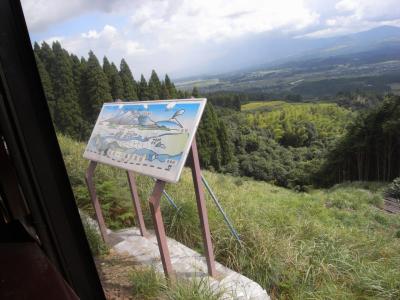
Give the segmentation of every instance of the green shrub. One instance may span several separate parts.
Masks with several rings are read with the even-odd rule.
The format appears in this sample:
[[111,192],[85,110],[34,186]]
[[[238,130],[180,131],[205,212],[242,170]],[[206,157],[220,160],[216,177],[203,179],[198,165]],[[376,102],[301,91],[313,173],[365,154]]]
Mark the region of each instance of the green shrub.
[[198,280],[188,280],[178,281],[174,284],[168,289],[166,294],[166,298],[170,300],[216,300],[221,299],[222,293],[221,291],[213,291],[208,280],[204,278]]
[[384,193],[385,196],[394,198],[399,200],[400,202],[400,177],[394,179],[392,183],[387,187]]
[[[399,254],[400,242],[400,215],[389,215],[378,211],[375,206],[380,206],[382,202],[381,183],[354,182],[338,185],[330,189],[314,189],[304,194],[266,183],[203,171],[204,174],[241,237],[245,247],[240,247],[232,237],[223,219],[210,198],[206,195],[208,214],[215,252],[216,260],[228,267],[254,280],[267,290],[273,299],[400,299],[400,258]],[[161,205],[167,235],[190,247],[199,251],[203,249],[201,232],[190,170],[184,169],[179,184],[169,184],[165,187],[181,210],[177,211],[163,198]],[[100,200],[108,227],[113,222],[115,227],[129,226],[128,218],[118,216],[133,209],[126,181],[126,172],[99,164],[95,178]],[[64,158],[80,208],[92,216],[93,211],[83,179],[87,162],[81,157],[85,146],[68,138],[59,136],[61,147],[66,149]],[[137,176],[137,184],[147,228],[152,226],[147,200],[154,185],[153,179],[143,176]],[[172,293],[181,293],[171,291],[151,275],[149,280],[133,280],[138,284],[134,291],[146,293],[146,282],[156,282],[156,289],[163,299]],[[139,295],[138,299],[147,299]]]
[[132,286],[132,294],[139,299],[149,300],[152,299],[157,299],[161,292],[166,290],[167,288],[166,282],[162,274],[158,272],[153,268],[144,268],[133,271],[130,275],[130,279]]

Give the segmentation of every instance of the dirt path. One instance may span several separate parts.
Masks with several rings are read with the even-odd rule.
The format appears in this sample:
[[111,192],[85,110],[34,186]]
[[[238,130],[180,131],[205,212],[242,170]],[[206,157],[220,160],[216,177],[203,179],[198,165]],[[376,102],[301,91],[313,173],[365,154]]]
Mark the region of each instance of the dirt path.
[[134,270],[136,264],[132,257],[128,256],[121,255],[111,252],[107,255],[102,257],[95,258],[96,264],[106,297],[109,300],[132,300],[137,299],[132,296],[131,288],[131,284],[129,280],[129,273]]

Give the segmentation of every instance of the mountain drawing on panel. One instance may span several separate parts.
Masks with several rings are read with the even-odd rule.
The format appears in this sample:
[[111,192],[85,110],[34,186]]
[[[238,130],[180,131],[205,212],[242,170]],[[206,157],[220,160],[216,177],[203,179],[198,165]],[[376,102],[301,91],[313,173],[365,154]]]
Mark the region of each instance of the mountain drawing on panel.
[[206,99],[190,99],[188,100],[169,100],[114,103],[105,103],[100,113],[84,153],[85,158],[147,175],[170,182],[177,182],[181,172],[206,103]]

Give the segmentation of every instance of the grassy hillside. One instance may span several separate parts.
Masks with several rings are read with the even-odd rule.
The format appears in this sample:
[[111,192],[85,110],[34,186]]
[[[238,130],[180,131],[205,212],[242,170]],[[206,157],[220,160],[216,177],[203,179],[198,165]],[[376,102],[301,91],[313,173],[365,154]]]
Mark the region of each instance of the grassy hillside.
[[[383,200],[380,193],[381,184],[356,183],[336,186],[328,190],[314,190],[308,193],[299,193],[263,182],[212,173],[203,172],[241,235],[245,246],[241,248],[231,236],[218,212],[208,198],[209,217],[217,260],[253,279],[265,287],[273,298],[282,299],[400,299],[400,217],[387,214],[379,210]],[[168,185],[167,189],[181,209],[177,212],[163,200],[162,211],[168,235],[195,249],[201,250],[201,238],[192,183],[189,170],[184,170],[180,184]],[[125,172],[100,165],[96,175],[98,191],[108,226],[115,228],[130,226],[134,223]],[[78,205],[84,210],[93,214],[84,181],[84,172],[88,163],[81,157],[85,146],[61,135],[59,139]],[[151,179],[138,176],[137,180],[147,225],[151,227],[147,201],[153,183]]]

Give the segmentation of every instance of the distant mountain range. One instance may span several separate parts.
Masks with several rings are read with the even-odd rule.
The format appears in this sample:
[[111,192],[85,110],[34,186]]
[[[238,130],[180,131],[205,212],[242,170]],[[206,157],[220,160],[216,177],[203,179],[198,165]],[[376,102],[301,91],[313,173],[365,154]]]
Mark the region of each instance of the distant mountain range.
[[383,26],[359,33],[338,37],[318,39],[302,38],[284,38],[275,40],[269,47],[273,46],[278,49],[284,46],[292,48],[285,53],[292,53],[269,62],[263,62],[263,57],[253,52],[253,62],[257,59],[260,63],[235,71],[222,73],[215,75],[186,78],[177,81],[177,86],[182,89],[190,89],[196,85],[202,92],[231,91],[281,96],[291,94],[299,94],[306,98],[330,97],[341,91],[349,91],[360,90],[381,93],[390,91],[396,93],[400,92],[400,27]]

